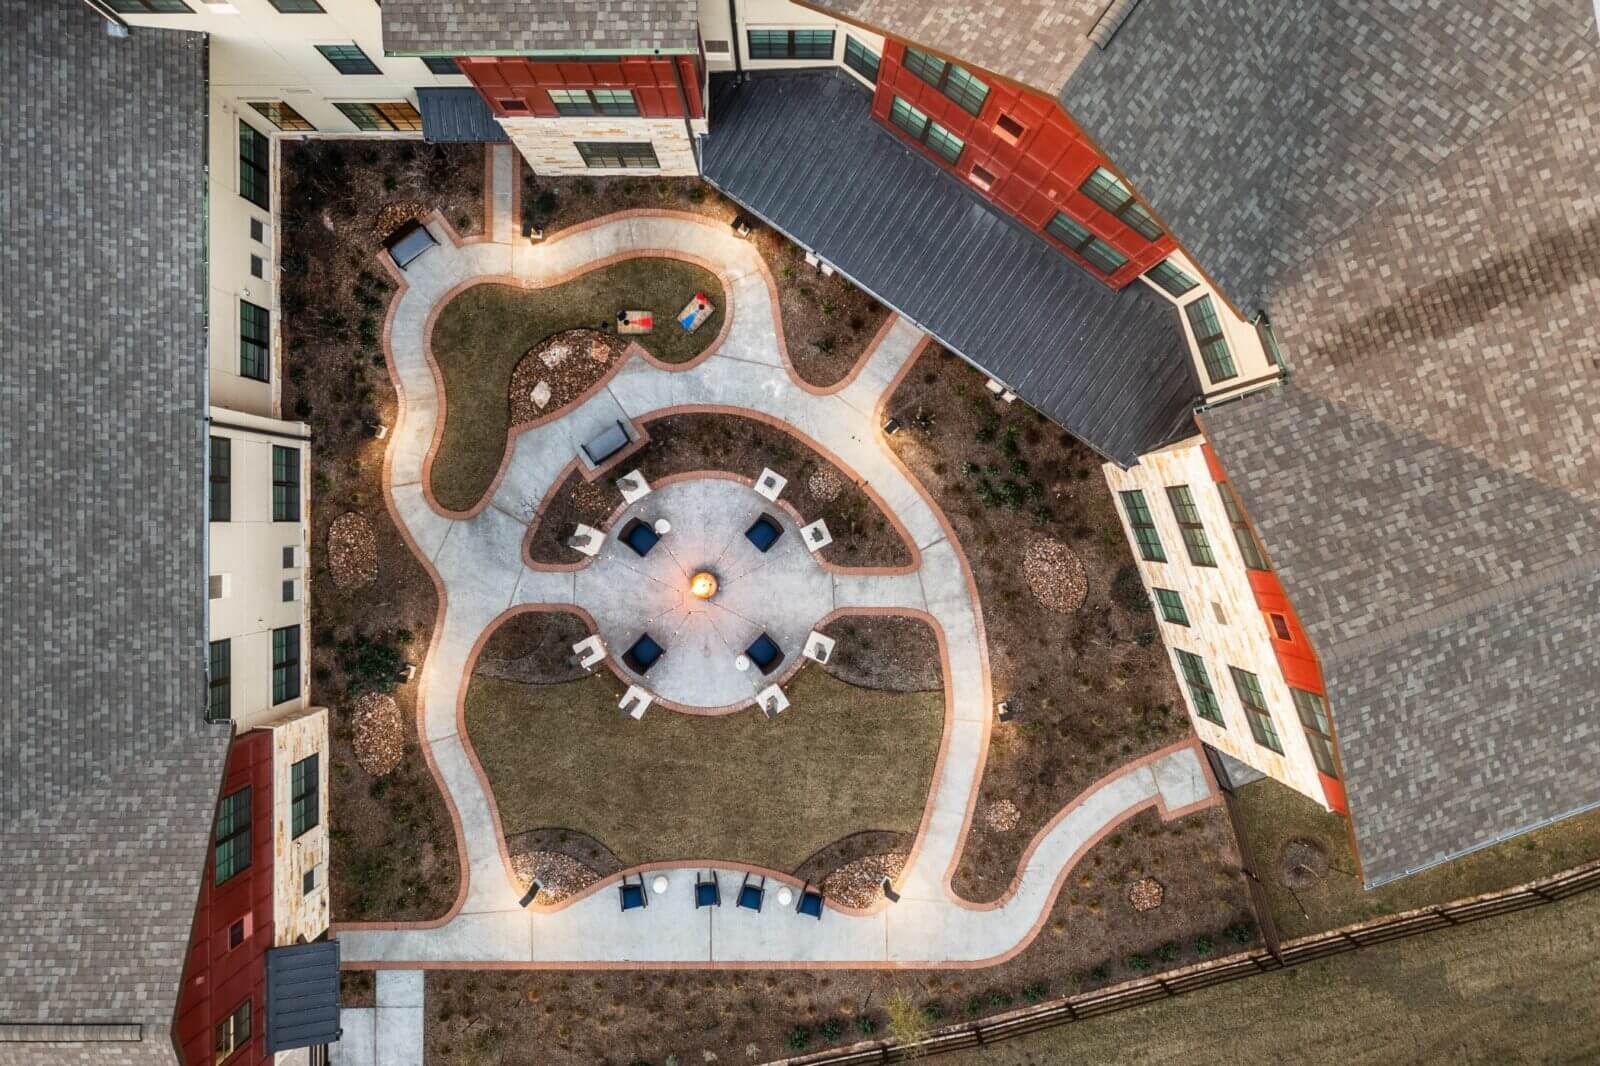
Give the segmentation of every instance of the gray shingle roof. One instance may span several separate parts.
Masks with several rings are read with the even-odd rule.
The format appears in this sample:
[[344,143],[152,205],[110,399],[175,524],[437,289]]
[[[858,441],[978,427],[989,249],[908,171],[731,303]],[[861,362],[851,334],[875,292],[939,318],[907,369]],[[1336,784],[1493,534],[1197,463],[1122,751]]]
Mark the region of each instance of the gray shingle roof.
[[[9,693],[0,724],[0,1023],[139,1023],[144,1043],[116,1046],[128,1061],[172,1055],[171,1025],[228,735],[201,722],[205,703],[204,460],[206,46],[200,34],[135,30],[128,40],[110,39],[83,5],[0,0],[10,60],[0,72],[8,134],[0,217],[7,253],[0,257],[0,424],[5,427],[0,525],[0,660]],[[113,1060],[94,1049],[32,1047],[29,1062]]]
[[440,54],[464,56],[504,53],[567,53],[587,51],[634,52],[692,52],[698,49],[698,0],[450,0],[385,0],[381,13],[385,54]]
[[740,86],[729,76],[713,77],[712,125],[701,155],[706,178],[961,354],[1012,386],[1024,399],[1112,459],[1125,463],[1193,427],[1190,411],[1199,391],[1175,307],[1141,283],[1116,292],[881,127],[870,115],[870,92],[837,70],[752,75]]
[[[1332,243],[1316,248],[1276,281],[1270,308],[1292,375],[1286,386],[1204,413],[1200,420],[1259,530],[1324,665],[1362,865],[1369,883],[1392,878],[1600,801],[1600,497],[1600,153],[1600,54],[1591,15],[1587,56],[1546,72],[1522,100]],[[1495,40],[1483,47],[1521,54],[1517,43]]]

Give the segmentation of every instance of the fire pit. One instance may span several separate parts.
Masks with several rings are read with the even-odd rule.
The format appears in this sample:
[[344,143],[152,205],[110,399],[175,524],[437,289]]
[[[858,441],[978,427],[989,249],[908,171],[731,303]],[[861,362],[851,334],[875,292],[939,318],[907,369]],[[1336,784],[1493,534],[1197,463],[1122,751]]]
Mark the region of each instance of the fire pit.
[[691,595],[700,601],[708,601],[716,595],[718,588],[718,580],[714,573],[708,570],[703,570],[695,573],[690,580],[689,590]]

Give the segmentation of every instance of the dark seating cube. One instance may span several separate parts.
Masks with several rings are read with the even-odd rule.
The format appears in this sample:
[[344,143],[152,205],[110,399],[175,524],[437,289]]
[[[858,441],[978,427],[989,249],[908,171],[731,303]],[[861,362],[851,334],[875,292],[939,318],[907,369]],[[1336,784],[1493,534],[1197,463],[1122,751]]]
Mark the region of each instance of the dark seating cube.
[[772,548],[784,532],[782,524],[770,515],[763,513],[746,531],[745,536],[760,552],[765,553]]
[[720,906],[720,894],[716,880],[698,882],[695,887],[695,907]]
[[435,246],[437,242],[422,224],[414,220],[400,227],[385,242],[390,255],[398,267],[403,270],[428,250]]
[[803,892],[797,908],[799,914],[815,918],[821,920],[823,909],[823,895],[819,892],[808,890]]
[[737,907],[754,910],[759,912],[762,907],[764,892],[763,887],[747,884],[741,887],[737,902]]
[[643,633],[623,655],[623,662],[629,669],[638,674],[645,674],[664,653],[664,649],[647,633]]
[[658,544],[661,538],[652,527],[638,518],[629,520],[619,533],[619,539],[638,555],[643,558]]
[[616,421],[595,437],[581,445],[582,449],[590,464],[597,467],[629,445],[630,440],[626,429],[621,421]]
[[641,884],[624,884],[620,886],[621,902],[621,909],[624,911],[646,907],[645,887]]
[[780,648],[766,633],[762,633],[745,651],[746,656],[759,668],[763,675],[771,674],[783,661],[784,655]]

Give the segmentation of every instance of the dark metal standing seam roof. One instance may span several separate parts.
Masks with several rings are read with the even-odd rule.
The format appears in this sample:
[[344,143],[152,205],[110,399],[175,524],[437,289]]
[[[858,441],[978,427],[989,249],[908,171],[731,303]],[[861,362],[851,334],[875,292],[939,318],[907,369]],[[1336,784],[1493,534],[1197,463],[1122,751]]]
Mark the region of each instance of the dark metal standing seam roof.
[[339,947],[336,939],[274,948],[266,952],[266,1049],[269,1054],[293,1049],[331,1044],[339,1040]]
[[420,87],[416,89],[423,126],[424,140],[430,143],[507,143],[509,138],[478,91],[472,87],[449,88]]
[[1107,456],[1126,465],[1192,427],[1191,410],[1200,393],[1175,306],[1141,283],[1113,291],[1038,235],[1019,224],[880,126],[870,115],[871,94],[844,73],[829,70],[750,75],[741,85],[731,76],[713,77],[711,134],[705,138],[701,162],[707,179],[960,354],[1011,386],[1023,399]]

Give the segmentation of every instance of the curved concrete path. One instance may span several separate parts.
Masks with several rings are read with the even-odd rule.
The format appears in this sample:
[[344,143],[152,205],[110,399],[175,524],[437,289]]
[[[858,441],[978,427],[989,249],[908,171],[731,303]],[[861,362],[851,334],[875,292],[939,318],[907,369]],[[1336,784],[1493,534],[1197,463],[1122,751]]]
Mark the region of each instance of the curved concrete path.
[[[466,875],[457,906],[443,922],[338,926],[342,960],[357,966],[915,966],[971,965],[995,961],[1019,950],[1037,930],[1074,858],[1118,822],[1154,804],[1169,817],[1217,800],[1195,746],[1180,745],[1123,768],[1084,794],[1035,839],[1011,894],[997,905],[962,902],[949,886],[969,822],[988,743],[992,705],[981,616],[966,563],[941,515],[879,437],[880,406],[924,339],[899,319],[886,329],[853,378],[832,392],[804,387],[790,371],[782,350],[772,285],[757,251],[723,227],[689,215],[631,213],[600,220],[538,246],[487,241],[459,244],[437,218],[430,226],[440,245],[410,266],[390,310],[387,346],[402,405],[385,466],[392,511],[438,580],[444,608],[420,676],[422,735],[457,822]],[[724,409],[776,423],[826,454],[874,491],[916,547],[916,566],[905,574],[829,571],[825,601],[830,611],[885,609],[919,614],[937,629],[944,658],[947,709],[942,746],[922,824],[894,904],[859,913],[831,907],[821,923],[779,908],[771,891],[760,914],[732,906],[742,869],[720,865],[724,906],[696,911],[692,905],[693,866],[660,868],[670,887],[645,910],[621,913],[612,878],[564,905],[523,909],[506,865],[494,803],[461,729],[460,706],[478,642],[504,612],[533,605],[583,609],[589,597],[575,570],[535,569],[524,562],[520,547],[540,501],[567,471],[580,443],[617,418],[637,424],[677,409]],[[686,368],[666,369],[634,354],[607,383],[576,406],[516,434],[492,496],[470,516],[449,515],[433,504],[423,482],[442,404],[426,343],[433,314],[459,287],[479,279],[546,287],[609,259],[651,253],[694,258],[723,275],[731,322],[716,349]]]

